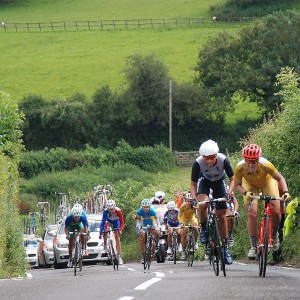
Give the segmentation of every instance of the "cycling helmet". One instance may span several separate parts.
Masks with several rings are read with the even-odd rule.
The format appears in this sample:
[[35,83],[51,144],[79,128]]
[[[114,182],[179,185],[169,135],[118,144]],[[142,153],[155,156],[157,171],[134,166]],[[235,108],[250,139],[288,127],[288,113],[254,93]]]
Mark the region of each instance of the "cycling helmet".
[[79,203],[75,203],[73,207],[73,208],[76,207],[82,210],[83,210],[83,206]]
[[218,153],[219,152],[219,148],[217,143],[212,140],[209,140],[201,144],[200,149],[199,147],[199,152],[201,156],[205,156],[214,155]]
[[167,209],[170,210],[175,210],[176,206],[174,201],[169,201],[167,204]]
[[192,195],[189,191],[187,194],[186,192],[185,198],[188,200],[193,199],[192,196]]
[[150,199],[143,199],[141,202],[141,206],[143,206],[150,207],[151,203]]
[[109,201],[108,199],[106,205],[107,209],[114,209],[116,206],[116,204],[114,200],[110,199]]
[[151,198],[150,199],[150,203],[153,204],[159,204],[159,202],[160,202],[158,198],[154,197],[153,197]]
[[245,159],[254,160],[258,160],[260,157],[262,153],[261,147],[259,145],[255,144],[250,144],[246,146],[245,146],[242,151],[242,155]]
[[80,207],[74,206],[71,210],[71,215],[75,217],[80,217],[82,213],[82,209],[78,208]]
[[160,200],[165,199],[165,195],[166,196],[164,192],[162,191],[159,191],[155,192],[155,197],[159,199]]

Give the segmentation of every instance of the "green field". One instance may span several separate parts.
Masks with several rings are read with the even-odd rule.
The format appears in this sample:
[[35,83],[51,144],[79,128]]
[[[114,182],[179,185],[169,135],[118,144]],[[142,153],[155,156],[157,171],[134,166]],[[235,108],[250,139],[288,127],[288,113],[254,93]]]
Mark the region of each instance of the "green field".
[[226,0],[145,0],[111,0],[109,1],[101,0],[18,0],[15,5],[4,6],[0,6],[0,21],[13,22],[46,21],[71,21],[109,19],[125,19],[148,18],[162,18],[185,17],[206,17],[210,16],[209,9],[211,5],[225,3]]

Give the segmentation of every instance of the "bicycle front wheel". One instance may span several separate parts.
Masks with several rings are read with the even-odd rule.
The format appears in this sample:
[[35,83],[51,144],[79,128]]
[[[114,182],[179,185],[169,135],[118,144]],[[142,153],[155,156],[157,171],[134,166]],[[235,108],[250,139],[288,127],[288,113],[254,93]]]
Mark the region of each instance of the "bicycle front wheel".
[[172,239],[172,252],[174,264],[176,264],[177,248],[177,234],[173,234]]
[[217,251],[217,255],[221,264],[221,270],[223,271],[223,275],[226,276],[225,261],[225,256],[222,241],[221,243],[221,238],[218,225],[217,220],[215,220],[215,244]]
[[259,276],[265,277],[266,271],[267,262],[268,256],[268,252],[269,234],[269,228],[270,216],[266,216],[265,221],[264,228],[263,226],[264,234],[263,245],[261,248],[259,258]]
[[113,242],[114,241],[110,240],[110,250],[112,259],[112,263],[114,268],[114,270],[118,270],[119,260],[118,262],[118,257],[117,257]]
[[77,274],[77,264],[79,251],[78,242],[75,242],[75,250],[73,259],[74,261],[74,276],[78,275]]
[[187,256],[188,266],[192,266],[193,265],[194,257],[195,246],[194,242],[194,238],[191,236],[190,235],[188,239],[187,252]]

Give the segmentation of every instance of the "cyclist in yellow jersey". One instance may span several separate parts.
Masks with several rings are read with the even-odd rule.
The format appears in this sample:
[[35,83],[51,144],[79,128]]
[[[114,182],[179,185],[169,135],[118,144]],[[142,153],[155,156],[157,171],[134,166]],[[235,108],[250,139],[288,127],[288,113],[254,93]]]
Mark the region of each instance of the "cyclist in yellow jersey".
[[[275,197],[279,197],[278,183],[283,192],[283,197],[287,202],[291,199],[285,179],[272,163],[265,158],[261,157],[262,151],[260,146],[255,144],[250,144],[245,146],[242,152],[243,159],[237,165],[234,172],[234,185],[230,185],[228,192],[229,195],[235,187],[239,193],[244,194],[244,204],[246,209],[248,220],[247,225],[251,246],[248,253],[248,258],[252,259],[256,259],[256,249],[258,226],[258,218],[257,214],[258,208],[258,201],[254,199],[253,200],[249,210],[250,200],[254,195],[258,196],[260,191],[262,191],[263,196],[268,195]],[[278,251],[280,243],[279,244],[278,230],[280,223],[281,216],[280,211],[280,201],[271,201],[272,234],[273,238],[273,250]]]
[[[178,217],[179,222],[183,225],[188,225],[188,223],[193,226],[195,226],[195,228],[193,228],[194,232],[195,245],[195,249],[197,249],[197,241],[196,243],[199,234],[198,227],[198,221],[195,215],[195,207],[193,202],[192,195],[191,193],[187,193],[185,197],[186,201],[186,202],[181,205],[179,210]],[[186,258],[186,250],[187,242],[188,228],[183,228],[183,232],[181,240],[182,248],[182,259],[185,260]]]

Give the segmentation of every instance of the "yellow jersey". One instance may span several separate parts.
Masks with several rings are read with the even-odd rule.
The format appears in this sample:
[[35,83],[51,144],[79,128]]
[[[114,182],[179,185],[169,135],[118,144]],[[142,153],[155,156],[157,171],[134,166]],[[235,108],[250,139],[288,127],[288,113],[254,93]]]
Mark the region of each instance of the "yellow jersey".
[[185,202],[180,207],[179,211],[178,218],[181,223],[186,223],[186,221],[190,221],[195,216],[195,212],[194,208],[191,208],[189,204]]
[[278,172],[278,171],[273,164],[266,159],[262,157],[260,157],[256,169],[253,173],[249,172],[246,166],[245,160],[240,161],[237,165],[234,172],[234,179],[237,183],[242,184],[243,181],[247,182],[249,185],[255,188],[260,189],[264,187]]

